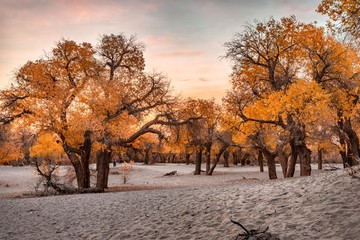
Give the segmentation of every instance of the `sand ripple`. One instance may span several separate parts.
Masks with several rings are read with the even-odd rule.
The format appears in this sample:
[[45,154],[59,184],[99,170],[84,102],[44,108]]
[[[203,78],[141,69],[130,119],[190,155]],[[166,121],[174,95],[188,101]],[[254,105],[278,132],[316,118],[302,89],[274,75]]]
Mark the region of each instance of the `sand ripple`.
[[0,239],[184,239],[235,239],[236,235],[242,231],[238,226],[230,222],[230,218],[240,222],[249,228],[264,228],[269,225],[269,232],[276,234],[282,239],[360,239],[360,208],[359,204],[360,190],[360,181],[349,177],[344,171],[321,173],[307,178],[296,178],[288,180],[244,182],[229,186],[200,186],[196,188],[181,188],[98,194],[94,194],[18,199],[6,199],[0,200],[1,217],[0,222]]

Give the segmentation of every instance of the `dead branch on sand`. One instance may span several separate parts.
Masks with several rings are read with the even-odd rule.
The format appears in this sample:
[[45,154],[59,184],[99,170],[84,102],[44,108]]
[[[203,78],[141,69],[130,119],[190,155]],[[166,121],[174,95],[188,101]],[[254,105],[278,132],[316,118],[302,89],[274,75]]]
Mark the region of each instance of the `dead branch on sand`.
[[260,229],[255,230],[253,229],[249,230],[246,228],[240,223],[231,219],[230,219],[232,223],[233,223],[241,227],[245,232],[243,233],[238,234],[235,240],[278,240],[280,239],[267,232],[269,228],[269,227],[261,231],[260,230]]
[[177,174],[177,173],[176,169],[175,171],[172,171],[163,175],[164,176],[172,176]]

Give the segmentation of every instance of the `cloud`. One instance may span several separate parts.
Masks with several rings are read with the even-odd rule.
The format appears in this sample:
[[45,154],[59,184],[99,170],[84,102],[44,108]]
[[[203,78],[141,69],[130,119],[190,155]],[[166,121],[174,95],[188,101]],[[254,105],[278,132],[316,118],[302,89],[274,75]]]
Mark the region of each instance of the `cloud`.
[[204,82],[209,82],[209,79],[208,79],[201,77],[197,79],[199,80],[197,81]]
[[167,45],[171,45],[176,43],[176,41],[174,39],[165,37],[160,37],[152,36],[144,39],[144,41],[146,44],[155,45],[160,45],[162,46]]
[[200,56],[204,55],[204,51],[200,50],[186,49],[177,49],[179,50],[171,51],[167,51],[161,52],[156,54],[157,57],[163,57],[167,58],[178,57],[191,57]]

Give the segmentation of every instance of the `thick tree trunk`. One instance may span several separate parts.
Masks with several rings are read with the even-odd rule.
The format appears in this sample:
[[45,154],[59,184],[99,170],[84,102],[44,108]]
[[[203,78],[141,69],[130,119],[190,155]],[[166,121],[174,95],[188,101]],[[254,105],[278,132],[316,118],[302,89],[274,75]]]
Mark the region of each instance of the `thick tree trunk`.
[[200,147],[199,151],[198,149],[196,153],[195,164],[195,170],[194,175],[199,175],[201,174],[201,170],[202,156],[202,150]]
[[241,166],[245,166],[246,164],[247,159],[249,159],[250,155],[247,153],[246,152],[242,158],[241,157],[240,163],[241,161]]
[[211,151],[212,143],[208,143],[206,146],[206,175],[209,175],[210,171],[211,163]]
[[227,150],[223,153],[224,161],[224,167],[229,167],[229,155],[230,155],[228,151]]
[[73,159],[76,158],[76,160],[70,160],[74,168],[77,182],[78,188],[80,190],[84,188],[90,188],[90,172],[88,166],[87,167],[83,164],[81,163],[81,159],[75,156],[76,157],[72,157]]
[[80,150],[75,149],[66,144],[65,140],[64,143],[64,150],[74,168],[76,176],[78,188],[80,190],[86,188],[90,188],[90,171],[89,167],[90,155],[92,146],[91,137],[91,131],[85,131],[84,138],[83,146],[80,147]]
[[340,144],[342,145],[342,149],[346,149],[345,151],[341,150],[340,154],[341,154],[343,161],[344,168],[349,167],[355,165],[356,160],[359,159],[360,152],[359,145],[359,139],[356,132],[353,129],[351,124],[351,120],[347,118],[341,118],[338,121],[339,132]]
[[260,169],[260,172],[264,172],[264,167],[263,154],[261,150],[259,150],[258,153],[258,161]]
[[186,165],[189,165],[190,163],[190,155],[191,157],[190,153],[186,153],[185,157],[186,161]]
[[267,161],[269,178],[272,179],[277,179],[276,167],[275,163],[276,151],[273,153],[268,150],[265,145],[264,140],[261,134],[259,132],[249,137],[257,144],[259,151],[261,151]]
[[106,189],[108,185],[109,168],[109,165],[111,161],[111,157],[112,153],[110,150],[106,149],[101,149],[97,154],[97,180],[96,187],[104,191],[105,187]]
[[300,176],[310,176],[311,174],[311,152],[306,146],[302,146],[300,153]]
[[271,179],[277,179],[276,167],[275,162],[275,155],[271,153],[268,151],[264,151],[263,153],[266,159],[268,167],[268,172],[270,180]]
[[298,148],[291,143],[290,145],[291,147],[291,152],[290,159],[288,163],[286,174],[286,178],[289,178],[294,176],[296,163],[298,155]]
[[288,120],[288,129],[291,135],[290,144],[292,152],[288,166],[286,177],[293,177],[295,172],[295,168],[297,159],[299,156],[300,164],[300,176],[307,176],[311,175],[311,151],[308,149],[305,141],[306,139],[305,125],[301,122],[295,121],[289,113],[287,120]]
[[238,160],[237,151],[235,151],[232,153],[233,161],[233,165],[237,165],[238,164]]
[[144,164],[147,165],[149,164],[149,155],[150,149],[146,149],[145,151]]
[[286,154],[281,150],[279,150],[278,153],[278,157],[282,170],[282,171],[284,178],[286,178],[286,174],[288,166],[288,160]]
[[347,166],[348,159],[347,159],[348,157],[347,153],[349,149],[348,150],[348,146],[347,146],[343,135],[341,133],[340,138],[340,150],[339,152],[341,156],[343,164],[343,168],[346,168]]
[[323,158],[323,149],[319,147],[318,150],[318,170],[322,170]]

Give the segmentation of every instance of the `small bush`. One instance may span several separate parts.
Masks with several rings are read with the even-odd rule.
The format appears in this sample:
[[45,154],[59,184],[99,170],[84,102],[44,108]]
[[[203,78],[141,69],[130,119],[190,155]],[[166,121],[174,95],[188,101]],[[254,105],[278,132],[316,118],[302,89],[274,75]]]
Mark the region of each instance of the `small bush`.
[[124,185],[127,182],[130,175],[132,169],[134,165],[134,161],[129,161],[131,162],[125,162],[120,165],[120,173],[122,174],[123,180]]

